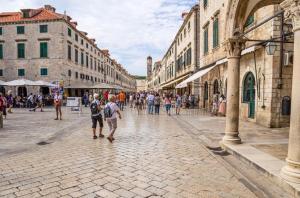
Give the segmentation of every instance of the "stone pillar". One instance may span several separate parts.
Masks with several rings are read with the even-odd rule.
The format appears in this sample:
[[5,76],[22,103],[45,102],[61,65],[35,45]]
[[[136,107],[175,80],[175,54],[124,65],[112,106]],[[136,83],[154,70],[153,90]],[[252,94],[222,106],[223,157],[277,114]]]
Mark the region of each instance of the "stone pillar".
[[293,67],[292,90],[291,118],[290,122],[289,143],[288,151],[287,164],[282,170],[281,174],[284,179],[290,182],[296,183],[300,183],[300,113],[299,115],[300,109],[300,94],[299,90],[300,84],[300,0],[286,0],[280,5],[285,11],[286,18],[292,19],[293,23],[294,39],[294,56]]
[[223,143],[234,144],[240,144],[241,140],[239,136],[239,108],[240,90],[239,86],[240,82],[240,62],[241,52],[244,46],[245,42],[242,38],[235,37],[228,40],[226,44],[227,55],[228,61],[228,77],[227,84],[228,82],[227,97],[227,101],[226,122],[225,135],[222,141]]

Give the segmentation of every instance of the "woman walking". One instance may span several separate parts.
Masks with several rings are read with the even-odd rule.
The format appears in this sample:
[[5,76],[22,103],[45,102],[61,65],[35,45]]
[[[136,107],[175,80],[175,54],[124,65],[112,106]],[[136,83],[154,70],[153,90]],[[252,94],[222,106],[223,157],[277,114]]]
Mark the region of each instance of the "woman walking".
[[155,113],[155,114],[159,115],[160,111],[160,101],[161,99],[158,93],[157,93],[154,99]]
[[180,95],[178,94],[176,98],[176,115],[179,115],[180,113],[180,111],[182,103],[182,99]]
[[165,106],[167,114],[170,116],[171,114],[171,98],[168,94],[165,98],[164,103],[165,101]]
[[9,90],[8,93],[8,95],[6,99],[7,99],[7,101],[8,113],[12,113],[13,101],[13,97],[11,92],[13,91]]

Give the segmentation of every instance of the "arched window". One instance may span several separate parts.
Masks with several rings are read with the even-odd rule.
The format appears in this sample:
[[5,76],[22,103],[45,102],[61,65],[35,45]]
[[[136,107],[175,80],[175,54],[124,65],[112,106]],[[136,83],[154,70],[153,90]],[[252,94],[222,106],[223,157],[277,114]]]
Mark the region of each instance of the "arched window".
[[204,100],[208,100],[208,82],[205,82],[204,87]]
[[254,76],[250,71],[248,74],[247,72],[245,79],[244,78],[243,89],[243,102],[247,103],[248,102],[255,101],[255,80]]
[[218,80],[215,80],[213,86],[213,94],[218,94],[219,92],[219,84]]

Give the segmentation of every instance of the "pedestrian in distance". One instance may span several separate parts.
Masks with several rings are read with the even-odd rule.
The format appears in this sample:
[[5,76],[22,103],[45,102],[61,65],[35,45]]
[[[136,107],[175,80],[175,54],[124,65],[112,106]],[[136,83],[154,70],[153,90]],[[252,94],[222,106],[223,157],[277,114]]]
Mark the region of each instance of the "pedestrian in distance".
[[0,91],[0,116],[4,116],[2,117],[6,118],[6,101],[5,103],[6,99]]
[[126,97],[125,93],[122,91],[121,91],[119,95],[119,106],[121,111],[125,110],[124,109],[124,108]]
[[99,95],[98,94],[94,94],[94,100],[92,102],[90,106],[91,112],[92,125],[93,135],[93,139],[97,139],[96,131],[97,125],[98,122],[99,124],[99,138],[104,138],[104,135],[102,134],[103,128],[103,120],[101,112],[101,103],[99,99]]
[[155,97],[152,93],[153,92],[150,92],[146,99],[148,108],[148,114],[153,114],[154,101]]
[[117,97],[113,96],[109,99],[109,102],[105,105],[104,112],[104,116],[105,122],[106,120],[109,127],[110,133],[110,134],[107,139],[112,143],[115,140],[114,135],[115,132],[117,128],[117,113],[119,117],[119,119],[123,118],[121,116],[120,110],[116,103],[116,98]]
[[179,115],[180,113],[182,103],[182,99],[180,95],[178,94],[176,98],[176,105],[175,103],[176,111],[176,115]]
[[61,108],[62,104],[62,95],[60,95],[58,91],[57,91],[54,97],[54,104],[56,112],[56,116],[55,120],[58,120],[59,115],[60,116],[60,120],[62,120],[62,112]]
[[13,101],[12,91],[10,89],[7,94],[7,99],[6,97],[7,101],[7,105],[8,111],[6,112],[11,113],[12,113]]
[[165,98],[164,103],[165,101],[165,106],[167,115],[169,115],[170,117],[171,113],[171,107],[172,101],[171,103],[171,98],[168,94]]
[[154,99],[155,114],[159,115],[160,111],[160,105],[161,99],[159,94],[157,93]]

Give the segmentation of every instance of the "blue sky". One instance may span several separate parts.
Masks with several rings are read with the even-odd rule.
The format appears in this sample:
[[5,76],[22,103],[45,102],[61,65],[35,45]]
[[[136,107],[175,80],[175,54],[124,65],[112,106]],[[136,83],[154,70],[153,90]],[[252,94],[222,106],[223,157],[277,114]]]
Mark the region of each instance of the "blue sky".
[[78,28],[89,33],[89,38],[96,38],[98,45],[101,49],[109,49],[112,57],[119,61],[131,74],[142,75],[146,75],[146,56],[151,55],[155,61],[161,59],[168,48],[182,22],[181,13],[190,9],[199,0],[44,0],[0,0],[0,12],[7,11],[17,11],[23,8],[36,8],[41,7],[46,4],[56,7],[57,11],[63,13],[65,10],[74,20],[78,22]]

